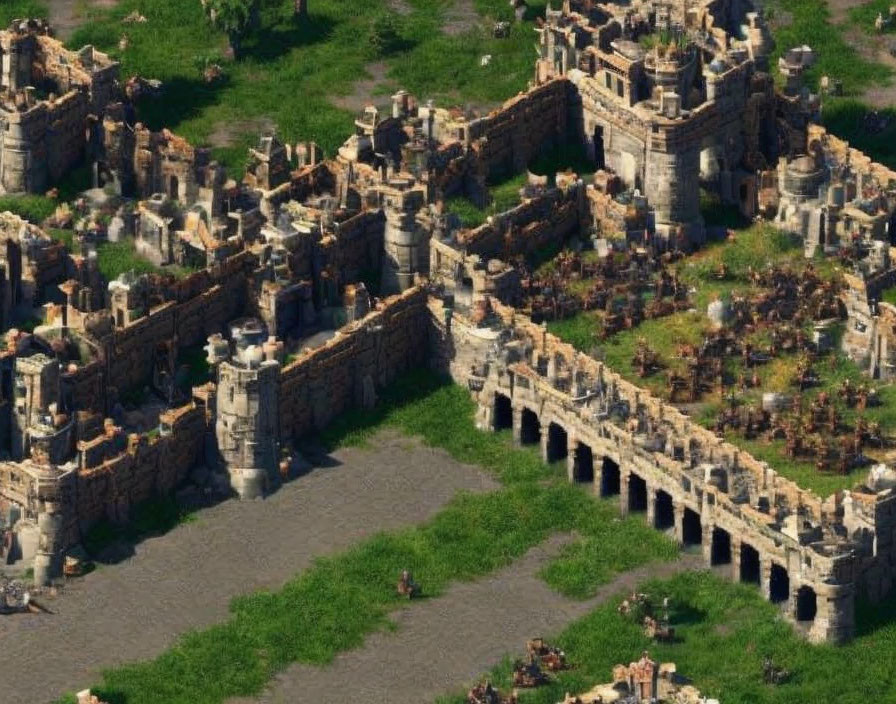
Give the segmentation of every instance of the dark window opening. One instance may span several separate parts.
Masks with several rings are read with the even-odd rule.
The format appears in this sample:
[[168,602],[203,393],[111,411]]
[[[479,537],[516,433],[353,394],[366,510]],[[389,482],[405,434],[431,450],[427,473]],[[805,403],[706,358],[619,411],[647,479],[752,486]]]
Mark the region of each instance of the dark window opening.
[[725,530],[718,528],[714,528],[712,534],[711,559],[711,565],[717,565],[730,564],[731,560],[731,545],[730,534]]
[[771,570],[769,590],[770,588],[770,600],[774,603],[779,603],[789,600],[789,576],[786,569],[779,565],[773,564]]
[[620,491],[620,472],[619,465],[614,461],[608,457],[604,457],[602,462],[601,475],[601,496],[604,497],[619,495]]
[[506,395],[496,392],[495,396],[493,422],[494,429],[497,431],[512,428],[513,420],[513,415],[511,401]]
[[646,511],[647,507],[647,489],[645,480],[635,474],[631,474],[629,482],[629,510],[632,512],[639,512]]
[[520,439],[522,444],[540,444],[541,434],[540,424],[535,413],[528,409],[523,409],[521,419]]
[[747,583],[760,584],[760,561],[758,551],[748,544],[743,543],[741,547],[740,576],[741,581]]
[[576,449],[575,458],[575,464],[574,481],[582,483],[593,483],[594,479],[594,467],[593,454],[591,448],[585,444],[579,443]]
[[548,433],[548,439],[547,456],[548,462],[553,462],[562,460],[566,458],[568,454],[568,437],[566,432],[562,427],[555,423],[550,423]]
[[685,545],[699,545],[702,541],[702,524],[699,514],[689,508],[685,508],[683,519],[683,541]]
[[674,511],[672,497],[666,492],[661,490],[657,492],[655,507],[654,528],[661,530],[665,530],[674,526]]
[[817,612],[817,601],[816,594],[812,588],[807,586],[801,586],[797,593],[797,610],[796,617],[798,621],[813,621]]

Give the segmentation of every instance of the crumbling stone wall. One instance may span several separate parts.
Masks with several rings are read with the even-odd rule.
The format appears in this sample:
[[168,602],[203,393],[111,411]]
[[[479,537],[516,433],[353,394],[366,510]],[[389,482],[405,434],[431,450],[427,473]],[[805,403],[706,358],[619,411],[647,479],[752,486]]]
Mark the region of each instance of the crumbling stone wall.
[[61,378],[62,396],[66,408],[72,408],[81,410],[100,411],[104,410],[106,405],[106,384],[103,363],[97,359],[85,365],[77,366],[71,369],[62,371]]
[[[38,21],[29,21],[0,32],[0,88],[9,91],[0,101],[0,188],[10,192],[42,192],[52,183],[60,179],[86,155],[89,115],[100,116],[116,93],[119,64],[89,45],[76,52],[66,49],[60,41],[50,36],[46,25]],[[37,100],[33,94],[35,86],[47,92],[48,100]]]
[[566,190],[552,189],[543,194],[527,200],[510,210],[492,217],[491,221],[475,229],[458,233],[458,243],[470,254],[477,254],[484,258],[495,257],[511,258],[521,254],[529,254],[554,243],[562,242],[578,232],[587,219],[584,197],[584,184],[575,183]]
[[[155,496],[169,493],[184,480],[201,455],[205,440],[206,422],[203,410],[191,404],[165,413],[160,420],[168,427],[160,436],[152,438],[142,435],[130,435],[126,451],[98,466],[78,471],[75,489],[74,513],[78,523],[72,527],[80,533],[99,520],[106,519],[121,523],[127,521],[132,507]],[[69,534],[65,543],[71,545],[80,541],[80,534]]]
[[383,301],[379,309],[343,329],[325,345],[304,353],[281,370],[279,398],[281,438],[299,437],[324,427],[339,414],[351,408],[372,405],[377,391],[385,387],[401,373],[424,364],[428,347],[428,316],[425,292],[417,287]]
[[485,117],[470,122],[468,128],[469,138],[488,176],[522,172],[547,143],[565,140],[567,133],[570,85],[566,80],[555,80],[536,87],[505,102],[502,107]]
[[344,221],[334,224],[334,237],[326,239],[319,244],[322,257],[323,268],[339,276],[338,287],[358,281],[372,273],[378,274],[381,267],[385,226],[385,220],[382,212],[364,210]]
[[[483,429],[495,428],[498,395],[511,405],[514,438],[522,442],[523,413],[534,414],[543,457],[565,456],[570,481],[581,481],[582,462],[589,462],[596,493],[605,491],[604,472],[615,472],[622,513],[633,510],[630,495],[640,485],[648,522],[655,525],[661,492],[670,502],[676,538],[684,542],[684,516],[688,510],[697,522],[700,543],[708,564],[715,564],[718,540],[724,543],[734,579],[743,580],[742,559],[752,559],[760,588],[769,599],[786,602],[786,613],[795,620],[807,620],[810,640],[839,642],[851,638],[854,631],[854,604],[857,593],[878,599],[891,588],[895,553],[892,537],[896,519],[896,495],[892,489],[875,492],[862,488],[821,498],[778,475],[772,468],[696,424],[675,408],[621,378],[602,363],[580,353],[513,309],[490,302],[495,319],[485,327],[445,308],[440,300],[430,299],[433,362],[471,390],[479,405],[476,424]],[[811,614],[801,605],[810,593]]]
[[157,346],[174,339],[176,350],[204,343],[209,335],[223,330],[226,323],[243,313],[247,296],[248,275],[255,261],[250,252],[243,252],[219,265],[193,274],[171,285],[172,299],[150,310],[148,314],[125,326],[112,328],[105,336],[96,341],[106,365],[105,376],[107,385],[121,391],[145,384],[151,377]]

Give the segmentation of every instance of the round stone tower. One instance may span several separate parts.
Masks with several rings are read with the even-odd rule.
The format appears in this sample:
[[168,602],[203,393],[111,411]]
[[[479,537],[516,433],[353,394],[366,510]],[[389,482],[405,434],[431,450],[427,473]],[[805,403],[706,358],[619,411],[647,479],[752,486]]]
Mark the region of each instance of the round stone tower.
[[429,252],[428,247],[428,232],[417,220],[417,214],[426,204],[426,194],[423,188],[413,186],[413,178],[393,179],[383,191],[383,209],[385,214],[384,255],[382,270],[382,293],[387,294],[399,293],[413,285],[415,274],[428,271]]
[[216,404],[216,439],[221,459],[229,474],[232,488],[242,500],[262,497],[279,483],[279,389],[280,363],[274,358],[266,358],[261,346],[250,345],[244,348],[238,347],[232,359],[218,362],[218,380]]

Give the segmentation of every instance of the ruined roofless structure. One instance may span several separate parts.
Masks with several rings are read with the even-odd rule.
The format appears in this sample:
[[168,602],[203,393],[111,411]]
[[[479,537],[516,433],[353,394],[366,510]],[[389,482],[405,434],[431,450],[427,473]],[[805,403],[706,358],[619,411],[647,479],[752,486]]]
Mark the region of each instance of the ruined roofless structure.
[[[754,583],[815,641],[839,642],[853,637],[855,597],[881,598],[892,590],[896,494],[889,476],[824,498],[803,489],[592,358],[575,352],[511,306],[521,286],[511,258],[597,229],[623,246],[649,238],[654,249],[698,244],[705,233],[698,206],[701,183],[749,215],[782,202],[789,223],[807,202],[795,198],[822,185],[804,158],[813,140],[838,153],[834,139],[805,126],[816,104],[798,84],[807,51],[786,55],[786,91],[776,93],[766,65],[769,46],[760,17],[740,2],[717,0],[690,5],[569,3],[547,12],[532,86],[484,117],[417,103],[405,92],[394,95],[391,116],[366,109],[334,159],[322,160],[314,144],[288,145],[264,134],[241,183],[228,182],[206,152],[169,133],[126,126],[121,109],[105,111],[100,155],[110,191],[129,184],[142,203],[110,213],[116,234],[132,237],[163,264],[206,256],[206,267],[182,278],[127,275],[102,283],[85,234],[85,253],[75,256],[13,215],[0,217],[0,238],[8,244],[0,289],[3,318],[17,305],[42,306],[45,318],[34,334],[9,331],[0,361],[0,520],[17,538],[11,562],[33,565],[38,585],[58,581],[65,558],[98,520],[126,521],[136,503],[181,488],[197,468],[215,476],[214,485],[248,498],[265,495],[290,471],[292,444],[354,406],[369,406],[400,373],[427,365],[449,374],[474,395],[480,429],[511,429],[516,442],[538,444],[546,460],[566,459],[570,481],[592,484],[594,493],[618,496],[622,512],[644,510],[651,525],[671,531],[682,544],[701,544],[708,565],[730,565],[731,578]],[[436,204],[455,195],[481,200],[488,176],[524,169],[543,148],[576,138],[602,170],[589,185],[570,173],[528,181],[521,204],[473,229],[458,228]],[[93,115],[116,68],[91,50],[57,62],[78,69],[65,92]],[[206,346],[215,381],[175,394],[178,354]],[[34,70],[58,44],[38,25],[26,24],[0,36],[0,46],[22,45]],[[120,407],[125,392],[151,385],[165,401],[146,424]],[[55,174],[50,161],[29,157],[29,168],[0,172],[22,175],[14,190],[32,189]],[[878,201],[889,207],[889,172],[870,165],[859,178],[877,181]],[[778,193],[774,175],[783,156],[801,176]],[[361,280],[370,272],[380,273],[386,298],[371,301]],[[58,137],[45,129],[36,131],[32,146]],[[25,96],[17,95],[16,115],[31,114]],[[112,224],[86,234],[111,240]]]
[[88,147],[87,133],[116,94],[119,64],[89,45],[76,52],[65,49],[61,42],[52,37],[47,26],[36,20],[13,22],[9,29],[0,31],[0,193],[42,193],[62,178],[85,158]]

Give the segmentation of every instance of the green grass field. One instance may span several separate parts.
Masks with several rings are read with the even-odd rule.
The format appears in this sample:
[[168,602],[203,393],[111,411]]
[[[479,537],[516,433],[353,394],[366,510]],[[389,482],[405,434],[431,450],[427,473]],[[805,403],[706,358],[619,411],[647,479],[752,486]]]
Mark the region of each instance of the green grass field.
[[[422,99],[431,98],[450,104],[494,105],[524,89],[532,73],[532,21],[515,26],[510,39],[494,40],[486,30],[491,26],[485,18],[504,16],[510,11],[505,2],[489,1],[475,5],[481,13],[460,35],[450,36],[440,30],[454,3],[435,0],[407,0],[411,13],[401,16],[384,0],[316,0],[310,3],[310,23],[296,24],[292,17],[293,0],[264,0],[261,28],[244,42],[244,57],[237,63],[220,59],[226,48],[226,38],[208,25],[198,1],[166,0],[122,0],[113,8],[88,10],[85,23],[68,42],[74,48],[90,42],[122,61],[122,76],[137,74],[165,81],[164,98],[140,104],[141,119],[153,128],[167,127],[196,143],[218,142],[217,156],[241,175],[248,144],[253,144],[266,121],[274,121],[283,140],[316,140],[330,155],[352,131],[353,114],[336,106],[331,97],[351,94],[355,82],[368,76],[374,62],[385,63],[386,74],[379,93],[405,87]],[[399,40],[380,50],[370,40],[376,22],[388,14]],[[224,79],[212,85],[203,82],[198,66],[208,57],[220,61],[225,69]],[[121,25],[121,19],[136,8],[149,19],[145,24]],[[128,35],[129,45],[123,52],[117,48],[122,33]],[[487,53],[493,57],[488,67],[479,66],[479,58]]]
[[[863,704],[869,701],[896,701],[896,678],[889,664],[896,651],[896,599],[877,606],[860,605],[857,613],[858,637],[845,646],[809,645],[778,615],[776,607],[763,600],[756,587],[728,582],[707,572],[691,572],[663,582],[649,582],[640,588],[658,600],[668,595],[671,603],[671,621],[680,640],[673,644],[655,645],[645,638],[640,627],[616,613],[616,603],[606,603],[550,640],[564,649],[575,667],[558,675],[553,683],[525,694],[525,704],[553,704],[563,699],[564,693],[580,693],[610,680],[613,665],[635,661],[646,648],[658,662],[675,662],[678,673],[691,680],[704,696],[715,697],[726,704],[807,704],[812,703]],[[763,683],[762,662],[766,656],[792,672],[791,680],[778,686]],[[504,691],[509,691],[510,664],[507,660],[489,673],[492,681]],[[462,704],[466,698],[460,693],[439,698],[438,704]]]
[[[601,325],[599,313],[583,312],[567,319],[548,322],[548,330],[579,349],[601,358],[614,370],[630,381],[665,399],[668,394],[667,370],[686,375],[688,366],[678,355],[678,345],[698,345],[711,327],[706,312],[707,304],[717,297],[728,298],[734,294],[753,295],[759,292],[748,277],[749,269],[762,270],[771,263],[798,271],[807,265],[799,239],[766,225],[753,225],[735,232],[734,237],[710,244],[676,264],[679,275],[691,288],[695,310],[676,313],[662,318],[644,321],[633,329],[620,331],[602,342],[597,335]],[[865,476],[868,468],[858,468],[845,475],[819,473],[812,459],[787,457],[784,441],[747,440],[735,432],[728,432],[727,439],[769,464],[782,475],[823,496],[853,486]],[[819,385],[803,393],[806,405],[821,391],[835,394],[846,378],[857,386],[867,381],[859,368],[838,350],[821,359],[813,368],[819,376]],[[781,356],[757,368],[761,386],[738,394],[738,402],[746,404],[759,404],[764,391],[774,391],[793,394],[791,382],[795,375],[798,357],[791,354]],[[896,388],[891,384],[875,384],[881,403],[866,410],[863,417],[870,422],[878,422],[885,433],[896,426]],[[725,401],[714,391],[687,408],[694,420],[711,429]],[[658,355],[664,368],[642,379],[633,360],[638,344],[643,338]],[[839,271],[836,261],[815,259],[810,263],[823,277],[836,278]],[[732,380],[742,369],[739,360],[730,360],[725,369]],[[842,419],[849,424],[854,423],[858,413],[842,407]],[[880,461],[884,458],[873,448],[865,452]],[[721,265],[728,269],[723,280],[716,277]],[[768,343],[760,336],[755,340],[759,345]]]
[[96,691],[110,701],[132,704],[204,704],[258,693],[276,671],[295,661],[326,664],[340,651],[360,645],[367,632],[390,627],[389,613],[401,605],[393,590],[397,573],[406,566],[412,570],[428,598],[436,598],[452,581],[473,579],[506,565],[554,533],[572,533],[578,536],[544,569],[543,578],[560,592],[585,598],[618,573],[653,560],[674,560],[678,551],[672,542],[636,517],[620,520],[616,503],[596,500],[566,481],[565,472],[543,465],[533,451],[512,448],[507,435],[479,432],[473,428],[473,404],[466,390],[447,384],[425,372],[404,377],[386,393],[382,403],[372,411],[350,413],[323,435],[329,446],[362,445],[379,429],[390,426],[421,437],[430,445],[444,448],[458,460],[482,465],[502,480],[503,488],[485,495],[461,494],[428,523],[398,532],[380,534],[339,555],[317,560],[312,568],[296,576],[278,592],[260,592],[233,600],[230,620],[212,628],[188,634],[155,660],[107,670]]
[[4,30],[13,19],[32,18],[46,19],[48,16],[48,12],[46,4],[43,0],[4,0],[0,5],[0,28],[1,26]]

